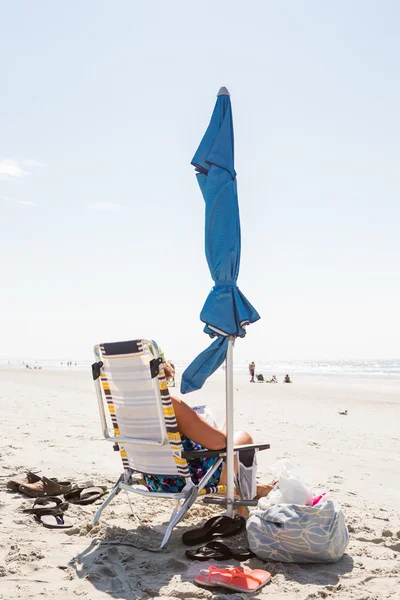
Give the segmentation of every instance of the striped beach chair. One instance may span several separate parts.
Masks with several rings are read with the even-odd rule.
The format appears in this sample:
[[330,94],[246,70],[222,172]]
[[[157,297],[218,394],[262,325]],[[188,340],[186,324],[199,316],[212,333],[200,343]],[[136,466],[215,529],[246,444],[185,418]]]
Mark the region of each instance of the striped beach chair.
[[[101,423],[104,437],[114,444],[114,449],[119,451],[123,466],[123,472],[110,493],[98,510],[94,518],[95,523],[99,520],[104,509],[121,490],[155,498],[176,499],[176,505],[161,544],[161,548],[167,543],[174,527],[182,518],[198,497],[210,494],[223,494],[226,490],[224,485],[208,487],[207,483],[224,460],[224,451],[206,452],[216,457],[216,461],[197,486],[192,483],[175,416],[161,359],[158,352],[158,346],[154,341],[142,339],[130,341],[100,344],[94,347],[96,362],[91,366],[96,388]],[[166,493],[150,492],[144,485],[143,474],[182,477],[186,480],[185,488],[179,493]]]

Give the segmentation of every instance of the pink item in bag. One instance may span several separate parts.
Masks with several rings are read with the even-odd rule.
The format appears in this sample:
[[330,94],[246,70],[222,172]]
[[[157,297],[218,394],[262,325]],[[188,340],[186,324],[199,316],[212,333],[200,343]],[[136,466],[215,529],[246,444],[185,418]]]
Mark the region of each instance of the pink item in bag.
[[325,495],[326,497],[326,491],[318,496],[314,497],[312,504],[312,506],[314,506],[320,502],[324,497]]

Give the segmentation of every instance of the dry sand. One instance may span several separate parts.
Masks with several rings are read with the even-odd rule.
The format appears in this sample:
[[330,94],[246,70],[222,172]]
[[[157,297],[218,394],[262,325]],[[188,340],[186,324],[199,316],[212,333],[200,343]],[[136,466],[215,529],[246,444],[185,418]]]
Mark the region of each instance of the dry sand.
[[[33,501],[6,491],[7,479],[30,470],[38,470],[49,476],[78,481],[92,479],[95,483],[111,485],[121,472],[119,455],[101,438],[95,393],[89,373],[36,371],[1,368],[0,373],[0,398],[3,420],[0,448],[1,457],[0,546],[0,600],[42,598],[132,599],[137,598],[226,598],[224,591],[202,589],[192,583],[194,576],[205,565],[187,561],[180,539],[182,532],[189,526],[197,524],[217,510],[198,503],[175,531],[167,549],[160,553],[147,550],[158,546],[161,536],[156,527],[166,522],[172,507],[171,502],[149,501],[132,496],[132,515],[125,493],[121,494],[105,512],[99,527],[91,524],[96,506],[71,506],[68,514],[76,526],[67,532],[45,529],[19,510]],[[260,472],[266,474],[271,463],[280,458],[287,458],[298,465],[314,486],[328,489],[343,507],[352,538],[346,554],[336,565],[292,565],[251,560],[246,564],[254,568],[265,568],[272,573],[272,583],[258,592],[257,597],[278,600],[307,600],[325,598],[340,600],[377,600],[400,598],[399,449],[399,428],[400,382],[314,377],[298,377],[292,385],[250,384],[245,376],[236,378],[236,427],[248,429],[258,441],[270,441],[272,449],[259,455]],[[223,378],[216,375],[204,390],[187,398],[194,404],[207,402],[220,417],[223,400]],[[230,598],[243,598],[241,594],[230,594]],[[347,408],[347,416],[338,415]]]

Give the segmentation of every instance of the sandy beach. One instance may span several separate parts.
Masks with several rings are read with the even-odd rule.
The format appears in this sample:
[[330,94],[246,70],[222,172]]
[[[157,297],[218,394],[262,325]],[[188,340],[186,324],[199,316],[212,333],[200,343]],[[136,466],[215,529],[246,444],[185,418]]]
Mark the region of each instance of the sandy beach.
[[[3,415],[3,426],[0,444],[1,461],[0,544],[0,600],[42,598],[86,598],[92,600],[148,598],[221,598],[227,596],[223,591],[202,589],[191,582],[204,565],[186,560],[181,539],[182,532],[219,510],[198,503],[175,530],[171,542],[163,552],[156,552],[161,536],[160,530],[172,509],[170,502],[150,501],[131,496],[133,514],[123,492],[104,513],[101,523],[94,527],[91,522],[97,506],[71,506],[67,513],[75,526],[65,532],[45,529],[20,510],[33,504],[30,499],[5,491],[8,479],[31,470],[64,480],[85,481],[111,486],[122,471],[119,455],[101,437],[94,386],[89,372],[12,369],[0,368],[0,399]],[[235,429],[248,429],[257,441],[271,443],[271,450],[259,455],[260,480],[268,480],[270,464],[285,457],[298,466],[314,487],[328,490],[342,506],[350,532],[350,544],[343,559],[335,565],[295,565],[249,560],[247,564],[253,568],[264,568],[272,573],[272,583],[258,592],[257,597],[278,600],[312,600],[322,598],[350,600],[379,600],[400,598],[400,523],[398,506],[400,454],[398,419],[400,403],[400,381],[335,377],[296,377],[292,385],[249,384],[247,376],[241,375],[235,379]],[[221,419],[224,401],[223,374],[218,374],[209,381],[203,390],[186,398],[192,405],[207,403]],[[243,598],[241,594],[229,595],[233,598]]]

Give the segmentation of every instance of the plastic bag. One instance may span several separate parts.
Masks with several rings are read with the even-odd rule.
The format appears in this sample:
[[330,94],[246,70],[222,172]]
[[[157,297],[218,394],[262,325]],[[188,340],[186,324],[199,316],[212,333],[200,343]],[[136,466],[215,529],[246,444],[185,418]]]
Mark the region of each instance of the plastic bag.
[[309,483],[297,473],[293,464],[286,460],[282,460],[271,467],[271,469],[280,483],[270,492],[266,499],[269,505],[274,504],[294,504],[311,506],[314,498],[314,493]]

